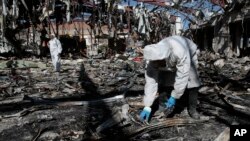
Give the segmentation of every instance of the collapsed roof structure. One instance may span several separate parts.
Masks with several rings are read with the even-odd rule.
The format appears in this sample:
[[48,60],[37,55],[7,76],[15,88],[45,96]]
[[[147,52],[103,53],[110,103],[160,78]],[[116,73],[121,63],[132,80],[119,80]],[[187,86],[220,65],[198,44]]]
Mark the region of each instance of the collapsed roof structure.
[[[236,54],[240,54],[238,48],[243,45],[238,45],[241,39],[240,34],[234,39],[229,39],[229,35],[235,32],[233,28],[226,31],[223,30],[225,26],[220,25],[233,25],[230,23],[244,23],[244,26],[239,26],[241,33],[244,29],[244,35],[248,34],[247,26],[249,15],[249,1],[237,0],[155,0],[138,0],[136,1],[130,0],[122,2],[113,0],[41,0],[37,1],[17,0],[3,0],[1,4],[1,9],[2,13],[1,18],[1,52],[13,51],[20,54],[22,50],[23,46],[28,46],[38,54],[39,46],[39,38],[35,37],[40,35],[41,25],[48,27],[47,31],[50,33],[54,32],[58,35],[76,35],[80,38],[89,37],[93,38],[98,37],[102,34],[113,37],[117,35],[118,31],[125,32],[127,35],[135,32],[139,33],[139,40],[142,40],[146,43],[155,42],[164,37],[173,34],[178,34],[192,36],[201,48],[210,48],[217,53],[223,47],[224,43],[218,43],[220,36],[224,36],[224,32],[227,32],[227,37],[222,40],[233,42],[228,44]],[[247,43],[248,35],[243,40],[245,48],[249,46]],[[28,33],[26,38],[18,35],[22,32]],[[67,23],[73,23],[73,27],[71,26],[67,27]],[[107,29],[102,30],[104,25],[108,25]],[[220,47],[216,47],[212,44],[221,44]],[[206,29],[215,32],[204,32]],[[162,31],[159,35],[155,35],[158,31]],[[90,29],[84,27],[86,23]],[[199,34],[204,34],[202,38]],[[95,42],[91,41],[91,45]],[[215,35],[222,34],[223,31],[223,35]]]

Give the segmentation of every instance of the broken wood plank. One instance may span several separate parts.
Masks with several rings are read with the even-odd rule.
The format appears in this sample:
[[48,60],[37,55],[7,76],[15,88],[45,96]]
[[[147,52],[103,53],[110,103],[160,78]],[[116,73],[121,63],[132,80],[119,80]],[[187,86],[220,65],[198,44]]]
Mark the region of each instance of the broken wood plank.
[[[228,93],[226,93],[228,88],[233,85],[231,84],[233,83],[229,83],[221,90],[222,91],[218,93],[219,98],[221,98],[224,103],[230,106],[231,106],[232,110],[237,111],[235,112],[239,112],[248,116],[250,116],[250,108],[246,106],[244,106],[230,102],[228,99],[228,98],[232,98],[236,100],[241,100],[241,103],[245,104],[243,103],[248,104],[244,101],[248,101],[246,100],[245,100],[237,96],[233,96],[232,94]],[[224,109],[227,110],[229,109]]]
[[124,104],[121,109],[119,108],[115,110],[114,114],[112,114],[112,117],[107,120],[100,125],[96,128],[96,132],[99,133],[106,129],[116,125],[123,125],[123,126],[127,124],[128,124],[127,119],[129,119],[128,114],[129,106],[128,104]]
[[10,87],[10,86],[12,82],[7,82],[9,83],[1,84],[0,86],[0,90],[4,88],[6,88]]
[[49,84],[46,82],[41,82],[43,83],[39,83],[35,84],[34,88],[39,89],[44,89],[42,88],[47,89],[51,89],[51,90],[55,89],[56,86]]
[[239,109],[246,111],[250,116],[250,108],[248,107],[237,104],[235,104],[231,102],[230,103],[227,97],[224,98],[224,99],[226,103],[230,105],[235,109],[237,109],[235,110]]
[[165,139],[157,139],[151,141],[182,141],[183,139],[183,137],[171,137],[173,138]]
[[[239,92],[235,93],[235,92],[231,95],[235,96],[248,95],[250,95],[250,93],[248,92]],[[250,92],[250,89],[249,90]]]
[[122,114],[121,116],[122,113],[119,111],[117,112],[113,115],[112,114],[112,118],[110,118],[96,128],[96,132],[99,133],[106,129],[118,124],[126,119],[122,118]]
[[221,94],[228,89],[229,89],[230,86],[231,88],[232,84],[230,83],[228,83],[220,92],[219,94]]
[[100,99],[96,100],[84,101],[64,101],[50,100],[41,98],[37,98],[31,97],[26,96],[26,99],[31,101],[35,104],[45,104],[61,106],[77,106],[92,105],[107,104],[115,102],[118,102],[120,100],[124,100],[124,95],[122,94],[120,95],[115,96],[108,98]]
[[41,135],[46,129],[47,131],[47,128],[39,128],[38,132],[37,133],[32,139],[32,141],[37,141]]
[[[107,106],[115,104],[113,103],[118,103],[125,102],[124,97],[124,95],[118,95],[113,97],[95,100],[85,101],[65,101],[46,99],[34,97],[25,96],[24,98],[22,97],[18,98],[20,99],[15,99],[15,101],[2,101],[2,103],[0,103],[0,110],[4,110],[8,109],[8,111],[19,109],[23,106],[25,107],[30,106],[37,105],[35,108],[33,107],[26,109],[15,114],[9,115],[3,115],[5,116],[0,115],[3,118],[19,117],[31,112],[36,111],[34,110],[40,107],[46,106],[45,107],[58,106],[63,106],[61,107],[68,106],[96,106],[105,105]],[[21,105],[24,104],[26,105]]]
[[53,107],[49,106],[46,106],[48,105],[43,106],[39,105],[41,106],[37,106],[31,107],[27,109],[25,109],[17,113],[9,115],[2,115],[0,118],[0,119],[5,118],[17,117],[21,117],[26,115],[35,111],[47,109],[51,109]]
[[230,139],[230,128],[227,127],[224,131],[219,134],[219,136],[213,141],[229,141]]
[[144,107],[144,104],[142,102],[138,102],[132,101],[131,103],[129,100],[128,104],[133,107],[140,107],[140,108]]
[[224,123],[228,124],[232,124],[235,120],[242,124],[250,124],[249,120],[245,120],[250,118],[249,117],[249,116],[242,112],[237,110],[237,111],[233,109],[228,106],[219,105],[219,103],[211,103],[207,101],[201,101],[202,108],[199,110],[203,111],[201,112],[207,115],[212,116],[221,121]]
[[148,125],[131,132],[128,136],[132,137],[131,138],[137,135],[138,134],[145,132],[150,132],[148,131],[156,130],[160,128],[165,128],[175,126],[179,126],[195,124],[205,122],[209,120],[201,120],[189,119],[177,118],[173,118],[171,119],[166,119],[165,121],[159,122],[155,124],[150,124]]
[[18,95],[20,96],[10,97],[0,101],[0,105],[7,104],[15,103],[18,102],[22,101],[24,96],[22,95]]
[[249,108],[250,104],[249,106],[250,101],[248,99],[244,99],[236,95],[233,95],[235,94],[231,91],[229,91],[225,90],[224,92],[220,92],[220,95],[223,95],[224,99],[226,99],[232,101],[232,100],[237,103],[243,104],[244,106],[248,106]]
[[76,90],[78,89],[72,86],[66,82],[63,82],[64,85],[69,88],[75,90]]

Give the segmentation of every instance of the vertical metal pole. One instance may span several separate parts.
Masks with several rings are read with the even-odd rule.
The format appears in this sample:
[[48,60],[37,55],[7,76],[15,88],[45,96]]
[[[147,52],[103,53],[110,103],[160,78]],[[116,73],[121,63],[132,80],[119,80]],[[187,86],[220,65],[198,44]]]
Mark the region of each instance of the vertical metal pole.
[[[130,4],[128,4],[127,13],[128,13],[128,21],[127,20],[128,30],[129,30],[129,32],[131,31],[131,27],[130,27],[131,24],[130,24],[131,17],[130,17],[130,11],[129,10],[130,10]],[[130,3],[129,1],[128,3]],[[129,0],[130,1],[130,0]]]
[[51,33],[50,23],[49,12],[49,8],[50,0],[45,1],[47,2],[46,5],[47,3],[46,8],[48,16],[47,19],[48,25],[48,30],[50,35]]
[[83,17],[82,22],[82,40],[84,37],[84,23],[85,25],[84,16],[84,10],[83,12],[82,19]]
[[27,47],[29,43],[29,36],[30,32],[29,34],[30,28],[28,28],[28,29],[27,33],[28,31],[27,36]]
[[[78,35],[80,38],[81,34],[81,21],[78,21]],[[77,16],[79,16],[80,11],[80,7],[78,2],[77,4]]]
[[0,30],[1,34],[0,36],[2,37],[0,37],[1,41],[0,45],[2,45],[0,47],[3,48],[5,46],[4,41],[4,17],[2,13],[0,16],[0,24],[1,32]]
[[[35,33],[36,35],[34,24],[32,22],[32,34],[33,32],[32,44],[35,45]],[[32,11],[33,15],[32,20],[36,19],[35,18],[35,13],[36,15],[35,10],[35,9],[34,5],[32,9],[33,13]],[[33,0],[32,1],[33,3]]]
[[5,47],[5,15],[3,15],[7,13],[6,12],[5,2],[6,1],[2,0],[2,14],[0,16],[1,16],[0,19],[1,24],[0,22],[1,26],[0,24],[1,28],[1,35],[0,35],[2,39],[1,43],[2,41],[2,47]]

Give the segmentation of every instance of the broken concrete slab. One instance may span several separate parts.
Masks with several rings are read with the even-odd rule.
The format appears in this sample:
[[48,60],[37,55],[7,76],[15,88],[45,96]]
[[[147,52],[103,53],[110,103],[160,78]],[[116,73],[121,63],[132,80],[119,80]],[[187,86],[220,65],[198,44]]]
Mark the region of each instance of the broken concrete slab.
[[219,59],[214,62],[214,66],[220,69],[225,65],[225,59]]
[[48,66],[44,63],[40,62],[29,61],[23,60],[11,60],[9,61],[1,61],[0,64],[0,69],[11,68],[45,68]]

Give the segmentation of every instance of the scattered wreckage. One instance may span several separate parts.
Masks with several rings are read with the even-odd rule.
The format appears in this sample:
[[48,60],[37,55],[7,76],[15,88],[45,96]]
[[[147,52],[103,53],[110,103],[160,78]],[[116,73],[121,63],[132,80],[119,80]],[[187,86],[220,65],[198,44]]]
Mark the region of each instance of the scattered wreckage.
[[[38,60],[5,62],[1,64],[1,113],[0,118],[1,122],[0,135],[2,139],[18,138],[22,140],[53,140],[57,139],[68,140],[87,140],[91,139],[108,140],[118,140],[122,138],[132,140],[140,140],[166,138],[171,138],[167,133],[176,133],[175,139],[214,139],[226,128],[226,124],[249,124],[249,84],[249,67],[250,59],[247,57],[236,59],[228,58],[227,60],[221,61],[220,55],[211,53],[201,52],[200,59],[200,75],[204,85],[200,90],[199,101],[199,112],[209,117],[198,120],[190,119],[185,110],[180,113],[176,113],[174,117],[165,118],[156,113],[152,118],[149,125],[144,125],[137,120],[138,112],[143,107],[142,102],[144,83],[144,79],[143,62],[136,62],[130,59],[124,59],[124,56],[118,56],[112,59],[92,59],[62,60],[62,71],[59,75],[51,71],[51,62],[42,62]],[[199,125],[211,134],[206,137],[200,135],[205,133],[195,128]],[[192,133],[187,133],[187,129],[198,135],[194,137],[190,137]]]
[[[206,50],[201,52],[199,58],[199,71],[203,85],[199,91],[199,112],[205,117],[198,120],[190,119],[185,110],[178,112],[172,117],[164,118],[161,113],[156,113],[146,125],[137,120],[138,112],[143,108],[142,100],[144,85],[144,64],[140,49],[144,44],[157,42],[162,38],[174,33],[173,23],[176,17],[166,14],[164,10],[150,13],[142,6],[138,5],[135,9],[128,8],[121,10],[111,1],[106,9],[102,0],[95,9],[93,1],[82,1],[79,5],[76,1],[62,0],[58,2],[53,15],[53,1],[44,0],[49,3],[41,3],[35,0],[31,3],[26,0],[16,1],[18,0],[8,1],[3,0],[2,7],[3,14],[1,18],[1,39],[4,44],[1,52],[9,52],[5,57],[1,57],[0,72],[0,140],[73,140],[185,140],[222,140],[229,141],[229,125],[245,124],[249,125],[250,107],[249,102],[250,86],[250,61],[249,57],[234,58],[230,55],[223,55]],[[48,56],[40,59],[36,58],[34,54],[39,55],[41,50],[40,39],[40,27],[44,24],[49,33],[55,33],[59,35],[64,47],[62,62],[62,70],[60,74],[53,72]],[[213,3],[219,4],[226,10],[230,11],[243,2],[230,1],[223,3],[214,0]],[[82,6],[91,11],[89,15],[76,8]],[[66,28],[69,21],[73,21],[70,28]],[[195,12],[202,21],[201,13]],[[178,9],[178,3],[171,8]],[[14,50],[14,55],[9,53],[10,50]],[[80,14],[80,18],[71,16]],[[12,6],[14,9],[4,9]],[[186,34],[191,35],[190,29]],[[144,23],[145,17],[148,22]],[[72,12],[70,6],[74,7]],[[85,19],[86,14],[89,18]],[[65,14],[57,14],[61,12]]]

